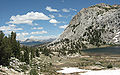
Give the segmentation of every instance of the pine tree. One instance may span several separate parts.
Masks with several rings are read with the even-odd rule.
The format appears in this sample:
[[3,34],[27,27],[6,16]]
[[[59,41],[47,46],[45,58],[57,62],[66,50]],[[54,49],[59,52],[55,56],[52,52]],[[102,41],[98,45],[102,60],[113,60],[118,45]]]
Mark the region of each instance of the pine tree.
[[36,49],[36,57],[39,57],[39,51],[40,50]]
[[26,63],[29,64],[30,60],[29,59],[29,49],[26,47],[25,46],[24,53],[24,58]]
[[2,39],[0,43],[1,44],[0,47],[0,65],[8,66],[9,65],[9,61],[12,53],[10,43],[10,39],[5,36],[4,38],[4,35],[1,31],[0,36],[1,38],[2,36],[1,40]]
[[18,58],[19,60],[20,56],[20,43],[16,41],[16,33],[12,32],[11,33],[11,38],[10,36],[11,41],[11,45],[12,49],[13,53],[12,51],[14,57]]
[[31,61],[33,57],[34,59],[35,57],[35,50],[31,47],[30,46],[31,56]]

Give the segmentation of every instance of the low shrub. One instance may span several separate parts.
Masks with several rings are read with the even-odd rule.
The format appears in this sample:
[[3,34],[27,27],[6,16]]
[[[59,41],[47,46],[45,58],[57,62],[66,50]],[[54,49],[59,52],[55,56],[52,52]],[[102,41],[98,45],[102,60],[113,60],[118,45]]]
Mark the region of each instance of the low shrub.
[[30,71],[30,75],[38,75],[37,71],[35,70],[37,69],[31,69]]
[[113,66],[114,65],[110,64],[106,67],[109,69],[109,68],[113,68]]

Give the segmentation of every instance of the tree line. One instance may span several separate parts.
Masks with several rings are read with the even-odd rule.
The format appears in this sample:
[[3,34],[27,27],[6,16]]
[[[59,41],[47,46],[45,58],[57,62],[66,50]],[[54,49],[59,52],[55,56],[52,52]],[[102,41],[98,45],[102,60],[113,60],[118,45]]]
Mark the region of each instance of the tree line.
[[31,47],[24,46],[20,45],[20,42],[16,40],[16,33],[15,32],[11,32],[11,34],[7,36],[5,36],[5,35],[1,30],[0,33],[0,65],[9,66],[10,58],[13,57],[17,58],[18,59],[23,62],[26,62],[28,65],[32,59],[33,58],[37,56],[38,57],[39,57],[39,53],[38,49]]

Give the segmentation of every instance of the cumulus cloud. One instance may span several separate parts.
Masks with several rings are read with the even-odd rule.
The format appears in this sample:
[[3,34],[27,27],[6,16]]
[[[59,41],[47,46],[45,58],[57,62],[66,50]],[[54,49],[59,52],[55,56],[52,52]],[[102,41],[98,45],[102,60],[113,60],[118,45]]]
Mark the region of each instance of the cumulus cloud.
[[8,24],[12,23],[13,24],[32,24],[34,20],[49,20],[50,18],[44,14],[43,13],[35,12],[28,12],[27,14],[23,15],[21,15],[11,16],[10,21],[9,20]]
[[55,18],[55,16],[50,14],[49,17],[51,18]]
[[17,33],[17,36],[21,36],[19,35],[25,36],[30,34],[26,32],[22,32],[24,33]]
[[7,26],[2,26],[1,25],[0,30],[5,31],[9,30],[12,31],[23,30],[22,28],[16,28],[15,26],[11,25]]
[[24,29],[20,28],[16,28],[16,26],[14,25],[11,25],[7,26],[1,26],[0,29],[2,32],[3,30],[5,34],[9,34],[13,31],[16,31],[14,32],[19,31]]
[[49,32],[42,30],[44,31],[41,31],[31,32],[31,34],[45,34]]
[[22,32],[24,33],[17,33],[17,40],[25,41],[27,38],[26,36],[30,34],[26,32]]
[[23,36],[28,35],[29,35],[29,33],[22,33],[22,35],[25,35]]
[[46,9],[47,10],[50,12],[58,12],[58,10],[57,9],[53,9],[49,6],[47,6]]
[[70,12],[70,10],[65,8],[61,10],[64,12]]
[[60,26],[58,27],[64,29],[69,25],[62,25],[64,26]]
[[78,11],[75,9],[71,8],[67,9],[66,8],[62,9],[63,12],[67,12],[74,11]]
[[52,19],[48,22],[53,23],[61,23],[56,20],[56,19]]
[[36,31],[36,29],[40,30],[44,28],[42,27],[34,27],[31,29],[35,29]]

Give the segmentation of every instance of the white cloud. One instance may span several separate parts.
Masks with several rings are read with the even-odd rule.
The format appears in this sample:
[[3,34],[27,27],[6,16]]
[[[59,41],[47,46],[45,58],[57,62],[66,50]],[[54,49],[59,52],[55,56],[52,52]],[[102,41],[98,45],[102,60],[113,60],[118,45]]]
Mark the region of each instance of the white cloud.
[[58,14],[58,17],[64,17],[60,14]]
[[49,38],[55,39],[53,38],[58,38],[58,36],[52,35],[48,36],[30,36],[29,39],[42,40],[51,39]]
[[71,8],[67,9],[66,8],[62,9],[63,12],[67,12],[74,11],[78,11],[75,9]]
[[11,20],[13,21],[9,21],[8,24],[10,23],[13,24],[32,24],[33,20]]
[[64,29],[69,25],[62,25],[64,26],[60,26],[58,27]]
[[16,28],[16,25],[10,25],[8,26],[1,26],[0,29],[2,31],[6,34],[10,34],[12,31],[16,32],[24,29],[20,28]]
[[51,7],[47,6],[46,9],[47,10],[50,12],[58,12],[58,10],[56,9],[52,9]]
[[[12,31],[4,31],[4,34],[8,34],[6,35],[11,34]],[[14,32],[14,31],[13,30],[13,32]]]
[[52,19],[48,22],[53,23],[59,23],[56,19]]
[[23,15],[11,16],[10,21],[9,20],[8,25],[9,23],[16,24],[33,24],[31,23],[35,20],[49,20],[50,18],[44,14],[43,13],[35,12],[28,12],[27,14]]
[[31,29],[35,29],[36,31],[36,29],[40,30],[44,28],[42,27],[34,27]]
[[29,35],[29,33],[22,33],[22,35],[25,35],[23,36],[28,35]]
[[25,36],[30,34],[26,32],[22,32],[24,33],[17,33],[17,36],[21,36],[19,35]]
[[25,41],[27,38],[26,36],[30,34],[26,32],[22,32],[24,33],[17,33],[17,40]]
[[61,35],[56,35],[44,36],[36,36],[32,35],[28,37],[27,35],[29,35],[29,33],[24,32],[22,33],[17,33],[17,40],[24,41],[27,39],[42,40],[44,40],[52,38],[52,39],[57,38]]
[[74,11],[78,11],[76,9],[70,8],[70,10]]
[[64,12],[69,12],[71,11],[65,8],[61,10]]
[[31,34],[45,34],[49,32],[42,30],[44,31],[41,31],[31,32]]
[[7,26],[2,26],[1,25],[0,30],[5,31],[13,31],[24,30],[21,28],[16,28],[15,25],[11,25]]
[[[17,40],[25,41],[25,40],[29,38],[36,39],[36,38],[39,39],[45,39],[40,37],[35,36],[35,37],[32,35],[37,34],[44,34],[48,32],[46,31],[36,31],[38,32],[33,32],[29,33],[25,32],[21,33],[17,33]],[[30,37],[30,35],[31,35],[31,36]]]
[[12,24],[13,25],[8,25],[11,27],[16,27],[16,25]]
[[55,16],[50,14],[49,17],[51,18],[55,18]]

